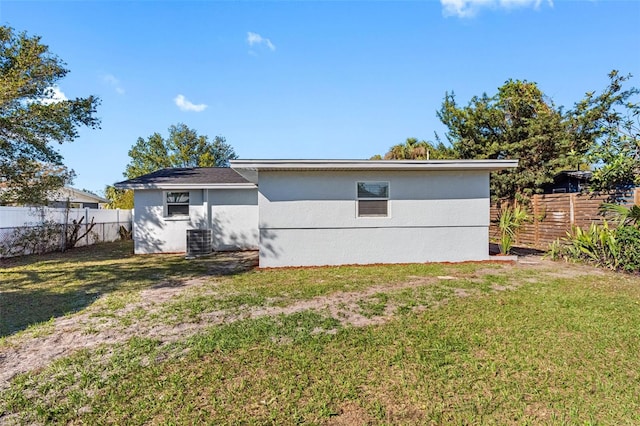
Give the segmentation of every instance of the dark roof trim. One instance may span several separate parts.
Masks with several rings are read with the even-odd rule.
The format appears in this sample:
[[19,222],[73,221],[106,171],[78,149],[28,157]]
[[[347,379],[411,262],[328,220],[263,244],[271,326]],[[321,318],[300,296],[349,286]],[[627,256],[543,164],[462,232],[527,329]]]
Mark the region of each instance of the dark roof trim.
[[230,168],[169,168],[163,169],[132,179],[116,183],[114,186],[119,189],[248,189],[255,188],[255,185],[245,179],[234,170]]

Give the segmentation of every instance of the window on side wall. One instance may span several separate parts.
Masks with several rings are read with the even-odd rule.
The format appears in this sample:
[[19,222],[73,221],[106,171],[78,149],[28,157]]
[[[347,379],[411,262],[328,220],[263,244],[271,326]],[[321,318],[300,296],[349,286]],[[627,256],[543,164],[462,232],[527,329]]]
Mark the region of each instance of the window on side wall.
[[389,215],[388,203],[389,197],[389,182],[381,181],[364,181],[362,182],[357,182],[357,217],[388,217]]
[[167,217],[172,217],[187,216],[188,218],[189,212],[189,191],[183,192],[165,192],[165,212]]

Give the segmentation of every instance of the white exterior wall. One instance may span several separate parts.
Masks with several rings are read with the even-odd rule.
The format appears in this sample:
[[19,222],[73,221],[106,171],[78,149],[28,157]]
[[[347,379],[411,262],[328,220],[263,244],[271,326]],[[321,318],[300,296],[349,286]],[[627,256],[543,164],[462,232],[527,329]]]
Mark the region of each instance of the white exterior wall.
[[[213,229],[213,250],[258,249],[258,220],[257,189],[219,189],[197,190],[189,190],[190,198],[189,216],[184,218],[164,217],[164,190],[136,190],[134,194],[134,203],[135,209],[133,225],[134,250],[135,254],[164,253],[186,253],[186,230],[191,229]],[[188,191],[186,190],[172,189],[171,191]]]
[[[338,171],[332,172],[260,171],[258,201],[260,212],[260,267],[323,265],[488,260],[489,196],[489,171]],[[356,185],[357,181],[388,181],[390,185],[389,202],[389,217],[358,218],[356,211]]]
[[213,230],[214,250],[257,250],[259,245],[258,216],[258,189],[229,189],[227,190],[209,190],[209,205],[211,228]]

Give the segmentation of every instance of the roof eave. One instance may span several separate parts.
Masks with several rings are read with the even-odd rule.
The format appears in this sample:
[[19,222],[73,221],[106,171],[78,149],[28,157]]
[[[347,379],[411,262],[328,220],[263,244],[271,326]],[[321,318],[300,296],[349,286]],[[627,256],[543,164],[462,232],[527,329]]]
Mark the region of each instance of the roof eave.
[[231,167],[246,179],[254,182],[258,171],[294,170],[298,171],[311,170],[328,170],[409,171],[482,170],[494,171],[517,167],[519,160],[427,160],[423,161],[381,160],[231,160]]
[[180,189],[248,189],[252,189],[256,188],[256,185],[252,183],[234,183],[230,184],[208,183],[150,183],[144,184],[140,183],[132,184],[128,184],[124,182],[114,184],[114,186],[119,189],[144,190],[162,189],[160,190],[169,189],[175,190]]

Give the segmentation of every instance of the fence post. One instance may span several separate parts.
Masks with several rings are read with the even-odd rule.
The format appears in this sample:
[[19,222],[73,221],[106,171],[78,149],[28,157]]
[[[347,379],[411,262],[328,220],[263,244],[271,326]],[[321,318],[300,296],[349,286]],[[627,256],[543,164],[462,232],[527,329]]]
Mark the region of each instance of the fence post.
[[[85,231],[88,231],[88,227],[89,225],[88,221],[89,221],[88,217],[89,213],[89,209],[87,208],[85,208]],[[88,232],[86,232],[85,238],[85,242],[88,247],[89,244],[89,239]]]
[[634,203],[636,206],[640,206],[640,187],[636,187],[634,190]]
[[575,193],[571,193],[569,199],[570,221],[570,225],[573,226],[575,225]]
[[534,241],[534,246],[539,246],[539,203],[538,201],[542,195],[538,194],[534,194],[532,198],[533,209],[533,213]]
[[61,240],[62,252],[65,252],[67,249],[67,238],[66,240],[68,230],[69,214],[70,206],[68,200],[67,201],[66,206],[64,212],[64,216],[62,230]]

